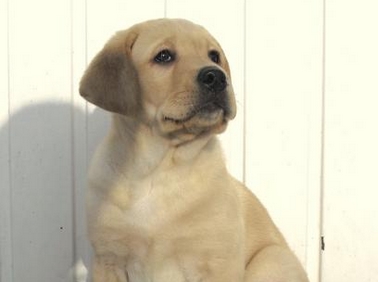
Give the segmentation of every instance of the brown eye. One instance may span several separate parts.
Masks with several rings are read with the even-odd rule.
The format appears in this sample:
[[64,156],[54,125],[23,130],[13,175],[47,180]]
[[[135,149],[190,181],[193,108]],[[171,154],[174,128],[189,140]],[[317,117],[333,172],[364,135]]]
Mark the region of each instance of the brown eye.
[[161,64],[164,64],[172,62],[174,59],[174,54],[170,51],[167,49],[165,49],[161,51],[155,56],[154,61]]
[[214,63],[219,64],[220,62],[220,55],[218,51],[213,50],[211,51],[210,51],[208,55],[209,57]]

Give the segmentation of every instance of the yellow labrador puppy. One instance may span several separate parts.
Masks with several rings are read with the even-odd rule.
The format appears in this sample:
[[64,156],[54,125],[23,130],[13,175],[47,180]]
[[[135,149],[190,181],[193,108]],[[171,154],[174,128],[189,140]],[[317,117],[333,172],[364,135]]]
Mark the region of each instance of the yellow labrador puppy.
[[96,151],[89,174],[89,187],[87,203],[89,236],[95,252],[93,278],[95,282],[145,282],[216,281],[235,282],[239,281],[260,282],[291,282],[308,281],[305,272],[264,208],[252,193],[227,172],[219,143],[215,135],[224,131],[229,120],[233,119],[236,113],[235,100],[227,60],[219,44],[204,28],[184,20],[161,19],[138,24],[113,36],[90,64],[81,81],[80,93],[88,101],[113,113],[112,129]]

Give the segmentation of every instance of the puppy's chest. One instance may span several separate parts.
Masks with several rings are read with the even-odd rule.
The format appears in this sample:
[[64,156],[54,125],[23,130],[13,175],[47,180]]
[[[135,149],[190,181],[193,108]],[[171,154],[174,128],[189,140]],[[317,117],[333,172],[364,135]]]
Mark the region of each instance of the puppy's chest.
[[131,184],[127,187],[123,187],[122,191],[117,191],[115,198],[113,201],[114,205],[117,205],[121,212],[119,215],[121,217],[120,221],[124,223],[125,227],[131,229],[140,229],[140,231],[148,231],[149,234],[153,234],[154,229],[164,223],[164,218],[165,210],[162,206],[162,200],[164,197],[161,192],[162,188],[155,185],[152,180],[149,179],[136,184]]
[[126,219],[127,225],[131,225],[131,227],[138,228],[138,227],[146,231],[149,231],[149,235],[153,233],[155,227],[162,224],[162,220],[161,199],[156,195],[156,191],[153,191],[151,186],[152,185],[148,184],[144,187],[139,186],[137,189],[143,190],[141,191],[134,191],[129,194],[130,200],[129,204],[123,211],[123,215]]
[[161,261],[164,257],[168,257],[172,254],[175,242],[184,235],[182,218],[187,218],[193,207],[193,202],[196,202],[198,193],[193,193],[194,189],[191,177],[185,177],[164,173],[156,177],[134,182],[125,179],[112,186],[105,197],[98,197],[90,207],[99,211],[92,213],[89,209],[89,214],[97,214],[92,225],[92,245],[99,245],[102,253],[110,253],[129,262],[133,261],[143,264],[149,264],[153,261]]
[[171,209],[176,205],[172,203],[177,196],[174,192],[167,192],[172,189],[167,184],[165,188],[162,184],[156,185],[153,180],[150,179],[136,183],[130,183],[115,188],[110,192],[105,204],[100,212],[105,220],[100,220],[98,231],[105,230],[112,236],[103,238],[111,243],[112,238],[123,238],[123,242],[128,249],[132,249],[134,245],[138,245],[138,248],[146,248],[157,241],[157,237],[171,221],[175,214]]

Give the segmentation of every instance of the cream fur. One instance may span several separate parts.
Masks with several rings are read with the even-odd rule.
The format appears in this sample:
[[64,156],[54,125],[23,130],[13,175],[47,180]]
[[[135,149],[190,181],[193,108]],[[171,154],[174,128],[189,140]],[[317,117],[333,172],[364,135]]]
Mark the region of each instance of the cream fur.
[[[264,208],[252,193],[227,172],[221,148],[215,134],[222,132],[236,113],[235,100],[227,61],[219,45],[203,28],[183,20],[158,20],[140,24],[118,34],[110,40],[95,60],[102,62],[104,54],[110,53],[124,56],[126,67],[133,68],[124,73],[132,73],[134,80],[129,82],[129,75],[118,77],[117,73],[107,80],[109,73],[104,74],[102,68],[92,63],[84,76],[81,86],[81,92],[85,98],[101,107],[114,111],[111,129],[108,135],[98,148],[91,164],[87,202],[89,236],[95,252],[93,278],[95,282],[170,282],[190,281],[299,282],[308,281],[305,272]],[[227,97],[228,108],[209,113],[200,111],[192,116],[193,106],[203,93],[196,83],[196,74],[204,66],[214,66],[226,74],[228,85],[224,93]],[[154,55],[162,48],[174,49],[178,58],[169,65],[160,65],[153,62]],[[138,107],[138,113],[131,114],[130,108],[114,105],[114,99],[123,95],[121,99],[132,99]],[[208,59],[208,51],[214,49],[220,52],[221,62],[217,64]],[[105,86],[108,81],[120,81],[124,88]],[[117,89],[118,93],[107,94],[105,89]],[[99,78],[105,85],[97,87]],[[139,83],[129,88],[129,84],[135,84],[135,76]],[[109,70],[109,64],[100,62]],[[100,93],[95,93],[97,89],[102,89]]]

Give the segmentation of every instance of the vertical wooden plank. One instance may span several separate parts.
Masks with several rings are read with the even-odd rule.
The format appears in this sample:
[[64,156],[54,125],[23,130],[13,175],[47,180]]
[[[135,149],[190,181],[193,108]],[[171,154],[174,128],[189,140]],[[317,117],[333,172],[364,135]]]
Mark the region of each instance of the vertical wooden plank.
[[86,27],[87,21],[86,17],[87,11],[86,0],[71,0],[71,33],[72,63],[71,67],[72,77],[71,91],[72,111],[72,126],[73,134],[72,139],[73,143],[72,154],[72,161],[73,187],[74,191],[73,198],[74,203],[73,207],[74,233],[74,265],[72,271],[72,280],[76,282],[83,282],[91,264],[91,253],[89,243],[87,237],[85,203],[85,196],[87,181],[87,164],[88,160],[87,151],[87,125],[86,110],[87,108],[85,100],[80,96],[78,90],[81,77],[85,69],[87,60],[86,54],[87,40]]
[[0,3],[0,72],[0,148],[0,229],[0,281],[13,281],[12,263],[13,261],[12,254],[12,234],[11,211],[11,186],[10,177],[9,134],[9,108],[8,61],[8,2],[5,0],[1,0]]
[[244,156],[244,140],[243,136],[244,126],[244,33],[244,0],[230,1],[220,1],[216,0],[206,1],[199,0],[185,1],[179,1],[167,0],[167,17],[174,18],[185,18],[203,26],[218,40],[225,52],[231,68],[233,85],[235,90],[238,110],[237,117],[229,125],[227,131],[220,136],[224,149],[228,167],[232,175],[242,181],[244,178],[243,172]]
[[270,1],[247,1],[246,76],[246,182],[266,206],[271,215],[306,268],[311,281],[317,281],[318,277],[320,186],[321,118],[322,82],[322,2],[317,0],[307,1],[292,0],[288,1],[268,0]]
[[[325,131],[324,203],[324,223],[325,249],[323,253],[323,281],[376,281],[378,276],[378,270],[376,266],[378,261],[378,226],[376,218],[378,213],[377,199],[378,195],[378,180],[377,176],[378,166],[378,53],[377,18],[378,2],[374,0],[350,1],[333,0],[327,1],[326,12],[326,74]],[[341,267],[334,267],[335,262]]]
[[12,202],[13,248],[13,264],[14,276],[12,282],[31,281],[49,282],[54,281],[66,281],[73,257],[72,244],[72,227],[71,126],[70,88],[71,84],[70,13],[70,3],[66,1],[58,1],[38,0],[34,1],[14,0],[9,3],[10,90],[10,122]]

